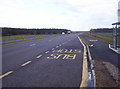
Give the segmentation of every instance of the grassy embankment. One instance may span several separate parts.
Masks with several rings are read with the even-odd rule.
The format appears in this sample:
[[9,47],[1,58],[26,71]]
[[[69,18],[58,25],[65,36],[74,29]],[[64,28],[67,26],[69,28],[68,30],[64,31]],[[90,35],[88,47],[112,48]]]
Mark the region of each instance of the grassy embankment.
[[112,37],[112,34],[114,33],[95,33],[102,36],[111,37]]
[[[112,33],[96,33],[97,34],[93,33],[85,32],[87,33],[83,33],[82,36],[85,37],[89,37],[94,39],[99,40],[103,42],[108,44],[112,44],[112,38],[108,37],[106,36],[109,34],[110,37],[110,34]],[[102,34],[103,35],[98,35],[98,34]]]
[[17,43],[27,41],[36,40],[46,38],[50,36],[46,35],[14,35],[12,36],[4,36],[0,37],[0,40],[1,38],[3,42],[6,41],[16,40],[25,39],[29,38],[40,37],[40,38],[31,39],[18,41],[12,42],[4,43],[0,43],[0,45],[3,44],[2,45],[6,44]]

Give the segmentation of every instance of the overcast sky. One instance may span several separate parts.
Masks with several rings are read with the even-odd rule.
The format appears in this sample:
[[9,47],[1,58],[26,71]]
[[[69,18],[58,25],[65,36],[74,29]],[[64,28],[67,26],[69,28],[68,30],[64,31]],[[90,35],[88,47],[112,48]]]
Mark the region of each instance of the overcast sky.
[[73,31],[84,31],[89,30],[92,28],[101,28],[112,27],[111,23],[117,22],[118,17],[117,16],[118,0],[0,0],[0,27],[12,27],[31,28],[60,28],[69,29]]

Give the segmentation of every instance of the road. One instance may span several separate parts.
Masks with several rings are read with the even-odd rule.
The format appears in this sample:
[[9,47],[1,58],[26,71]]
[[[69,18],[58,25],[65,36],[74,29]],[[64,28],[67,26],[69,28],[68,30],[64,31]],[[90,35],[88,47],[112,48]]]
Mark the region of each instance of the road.
[[84,51],[83,46],[80,42],[78,38],[78,35],[80,34],[70,34],[66,35],[53,37],[37,40],[28,41],[19,43],[3,45],[2,50],[2,68],[3,73],[0,77],[2,80],[2,86],[5,87],[79,87],[81,83],[82,79],[82,69],[83,53]]
[[91,38],[86,37],[87,40],[88,38],[89,42],[90,40],[93,46],[91,47],[90,48],[91,53],[94,61],[94,59],[101,60],[107,62],[109,62],[114,65],[120,69],[120,64],[118,58],[119,60],[120,55],[119,54],[115,52],[110,49],[109,50],[109,45],[98,40],[95,40]]

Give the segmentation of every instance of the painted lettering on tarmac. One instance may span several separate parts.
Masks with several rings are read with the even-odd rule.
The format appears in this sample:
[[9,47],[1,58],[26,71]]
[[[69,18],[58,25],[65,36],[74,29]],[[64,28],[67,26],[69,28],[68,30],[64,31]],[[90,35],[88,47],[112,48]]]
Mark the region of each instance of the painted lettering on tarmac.
[[72,60],[76,59],[78,53],[81,53],[81,50],[79,49],[60,49],[52,51],[52,55],[51,53],[47,58],[48,59],[67,59]]

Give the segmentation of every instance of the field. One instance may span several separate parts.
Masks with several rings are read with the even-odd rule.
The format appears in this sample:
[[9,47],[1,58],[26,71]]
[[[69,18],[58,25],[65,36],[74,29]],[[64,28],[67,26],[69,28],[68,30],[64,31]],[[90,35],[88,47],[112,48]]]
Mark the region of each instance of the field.
[[7,41],[14,40],[25,39],[30,38],[39,37],[44,38],[42,37],[47,37],[47,35],[15,35],[11,36],[5,36],[1,37],[2,39],[2,41]]
[[98,32],[97,34],[95,33],[91,33],[87,32],[83,34],[82,35],[82,36],[89,37],[94,39],[99,40],[103,42],[108,44],[112,44],[112,38],[107,36],[103,33],[105,35],[98,35]]
[[112,37],[112,34],[114,33],[96,33],[96,34],[105,36]]

